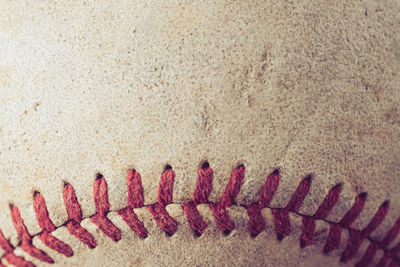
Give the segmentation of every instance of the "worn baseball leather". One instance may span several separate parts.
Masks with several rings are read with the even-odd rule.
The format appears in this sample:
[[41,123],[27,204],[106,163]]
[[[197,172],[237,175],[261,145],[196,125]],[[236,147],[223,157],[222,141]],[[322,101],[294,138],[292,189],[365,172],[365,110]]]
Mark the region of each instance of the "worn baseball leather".
[[[35,248],[41,249],[58,265],[94,266],[133,265],[215,265],[306,266],[339,265],[348,240],[368,231],[355,256],[345,264],[353,265],[360,261],[373,240],[383,241],[400,216],[400,2],[395,0],[375,1],[198,1],[123,1],[29,2],[0,0],[0,228],[4,238],[0,238],[1,264],[9,264],[11,252],[38,266],[46,264],[21,249],[30,245],[15,230],[15,221],[23,222]],[[193,212],[190,201],[194,201],[198,173],[206,160],[212,169],[212,188],[206,201],[201,201],[197,208],[207,226],[188,222],[185,212]],[[133,209],[145,228],[139,237],[122,217],[132,218],[130,211],[122,211],[130,205],[127,175],[133,169],[140,174],[144,199],[143,206]],[[299,239],[304,235],[304,217],[314,217],[330,190],[340,184],[340,197],[327,216],[316,220],[316,231],[321,234],[303,248]],[[263,187],[274,170],[279,170],[280,181],[267,206],[258,210]],[[342,235],[339,247],[326,254],[322,253],[330,232],[330,222],[340,226]],[[73,188],[82,213],[80,217],[66,207],[64,191]],[[174,173],[174,182],[166,184],[168,199],[160,198],[159,185],[167,165]],[[176,229],[168,227],[169,237],[156,219],[164,210],[176,223]],[[243,177],[224,198],[232,173],[242,165],[245,169]],[[53,236],[69,246],[62,254],[46,246],[44,240],[54,240]],[[376,263],[400,241],[397,235],[387,246],[387,250],[379,248],[371,262]],[[107,184],[107,201],[96,207],[95,187],[104,190],[104,180]],[[290,234],[282,227],[282,242],[277,239],[276,221],[287,222],[288,215],[291,223]],[[308,190],[297,205],[288,205],[302,183]],[[235,228],[222,231],[217,219],[228,214]],[[70,234],[68,227],[87,231],[87,244]],[[384,215],[384,220],[369,234],[369,225],[379,210]],[[112,239],[102,231],[102,227],[115,233]],[[254,230],[249,229],[249,216],[253,216]],[[360,211],[358,216],[346,215],[350,210]],[[398,255],[391,255],[390,261],[396,265]],[[193,224],[202,234],[195,238]],[[38,213],[49,219],[37,220]],[[76,222],[71,224],[71,214]]]

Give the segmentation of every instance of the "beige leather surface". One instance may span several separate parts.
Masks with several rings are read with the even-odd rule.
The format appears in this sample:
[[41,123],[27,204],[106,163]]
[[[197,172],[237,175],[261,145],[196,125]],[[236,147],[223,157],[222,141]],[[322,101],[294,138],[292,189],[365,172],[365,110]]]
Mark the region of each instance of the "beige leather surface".
[[[217,201],[225,188],[233,168],[240,164],[246,166],[245,179],[238,197],[238,204],[248,204],[255,201],[267,175],[280,167],[282,178],[271,207],[284,207],[300,181],[311,172],[314,176],[312,187],[299,212],[310,215],[314,213],[331,187],[343,181],[341,200],[328,217],[329,221],[339,221],[360,192],[368,192],[367,202],[361,215],[352,226],[356,229],[364,229],[381,203],[387,199],[391,199],[388,217],[373,234],[378,240],[384,236],[400,214],[400,2],[396,0],[374,1],[64,1],[0,1],[0,228],[15,246],[19,243],[9,215],[9,202],[17,205],[31,235],[40,232],[32,206],[32,193],[39,190],[45,197],[51,219],[59,227],[68,219],[61,192],[65,181],[73,185],[86,218],[94,214],[93,185],[96,172],[101,172],[107,180],[111,210],[115,211],[127,206],[126,177],[128,169],[133,167],[141,174],[146,204],[155,203],[160,175],[165,165],[170,164],[175,171],[174,202],[181,203],[192,198],[199,166],[206,159],[214,170],[212,201]],[[299,248],[298,237],[279,243],[271,229],[255,239],[250,238],[245,226],[226,238],[213,226],[199,239],[195,239],[183,220],[176,235],[166,239],[157,226],[149,227],[149,240],[140,240],[121,222],[123,238],[116,244],[99,232],[97,248],[89,251],[62,227],[56,231],[74,248],[75,255],[69,259],[51,254],[59,265],[109,266],[118,265],[225,265],[320,265],[322,260],[334,265],[339,264],[337,255],[325,256],[321,253],[323,242],[305,250]],[[143,218],[154,224],[147,210]],[[96,231],[94,226],[86,219],[88,229]],[[237,216],[247,217],[243,208]],[[285,251],[296,251],[297,258]]]

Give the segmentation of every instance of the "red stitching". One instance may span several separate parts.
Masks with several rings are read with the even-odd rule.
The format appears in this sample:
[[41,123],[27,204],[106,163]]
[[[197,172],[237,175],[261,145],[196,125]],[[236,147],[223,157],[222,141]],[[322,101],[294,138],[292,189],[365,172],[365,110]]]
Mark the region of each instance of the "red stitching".
[[244,165],[240,165],[240,166],[233,170],[232,174],[225,191],[223,195],[219,204],[222,208],[226,208],[234,204],[235,204],[237,194],[239,193],[242,182],[244,178],[244,172],[245,170]]
[[171,166],[167,165],[165,169],[160,178],[160,181],[158,189],[158,203],[149,206],[148,208],[154,219],[159,226],[170,236],[174,234],[177,230],[177,223],[168,213],[165,208],[165,206],[172,203],[173,187],[175,175],[175,172],[173,171]]
[[272,213],[274,218],[275,230],[276,231],[278,240],[282,240],[284,237],[288,236],[291,232],[291,228],[289,216],[289,212],[297,212],[310,189],[311,183],[311,176],[307,176],[309,177],[304,178],[293,195],[291,199],[285,208],[281,209],[272,209]]
[[349,228],[354,221],[359,215],[363,209],[367,194],[367,193],[363,192],[356,198],[355,202],[352,207],[344,216],[338,224],[331,223],[330,228],[328,239],[324,248],[324,253],[329,253],[329,252],[338,248],[341,238],[342,228]]
[[78,238],[79,240],[90,248],[93,248],[97,246],[96,240],[94,239],[93,235],[89,233],[86,229],[83,228],[80,224],[82,220],[82,211],[77,199],[75,192],[73,188],[70,184],[66,183],[65,182],[64,187],[63,196],[66,209],[68,214],[69,220],[66,224],[66,226],[70,234]]
[[[14,253],[14,249],[15,249],[8,240],[4,236],[2,231],[0,229],[0,247],[6,252],[3,256],[6,260],[9,263],[13,265],[18,266],[33,267],[34,265],[30,262],[25,260],[23,257],[17,256]],[[5,266],[0,263],[0,267]]]
[[318,209],[312,217],[302,217],[302,233],[300,239],[300,246],[303,247],[311,245],[313,243],[315,227],[315,220],[321,219],[325,219],[329,214],[333,208],[337,203],[339,201],[341,189],[341,184],[338,184],[331,189],[321,205],[320,205]]
[[172,203],[173,191],[174,180],[175,176],[175,172],[173,171],[171,166],[167,165],[165,169],[160,178],[160,181],[158,189],[158,196],[157,200],[160,205],[165,206]]
[[207,226],[207,223],[203,220],[201,215],[198,210],[195,203],[193,202],[189,202],[182,204],[182,205],[185,215],[185,216],[191,228],[196,236],[200,236],[203,233]]
[[17,234],[21,241],[21,245],[19,247],[33,257],[38,259],[41,261],[49,263],[54,263],[54,260],[43,251],[33,246],[32,241],[32,237],[29,233],[21,217],[19,210],[15,205],[11,204],[10,205],[11,213],[11,217],[15,228],[17,232]]
[[202,166],[198,171],[198,178],[193,196],[193,199],[194,203],[199,204],[204,203],[208,203],[208,198],[211,192],[212,188],[212,184],[213,172],[209,165],[207,161],[202,164]]
[[144,201],[143,189],[141,181],[141,177],[139,173],[138,173],[133,169],[129,170],[127,180],[128,202],[129,206],[127,208],[117,211],[117,212],[128,225],[138,236],[145,239],[148,235],[147,229],[145,228],[143,223],[139,220],[133,209],[135,208],[139,208],[143,207]]
[[[341,254],[340,261],[347,262],[356,255],[363,240],[368,239],[371,243],[356,266],[365,266],[373,261],[378,250],[383,250],[384,254],[379,261],[379,266],[396,266],[400,265],[400,260],[397,256],[400,252],[400,242],[390,249],[388,247],[400,233],[400,216],[382,240],[376,240],[369,236],[383,221],[389,212],[389,201],[384,202],[366,227],[360,231],[351,228],[352,223],[356,220],[363,210],[367,196],[365,192],[358,195],[351,209],[347,211],[339,223],[330,222],[325,219],[340,200],[341,184],[336,185],[330,190],[314,215],[310,216],[299,213],[300,208],[311,187],[311,175],[302,180],[289,202],[284,208],[273,208],[269,206],[279,184],[281,177],[277,168],[267,178],[260,192],[259,200],[245,207],[249,218],[249,232],[254,238],[265,229],[265,220],[261,213],[262,209],[267,208],[271,210],[278,240],[282,239],[291,233],[291,225],[289,213],[295,213],[302,217],[302,233],[299,238],[301,247],[312,245],[314,240],[316,220],[322,220],[330,224],[330,231],[323,252],[327,253],[338,248],[343,230],[349,230],[349,236],[346,247]],[[233,170],[220,202],[214,203],[208,201],[212,188],[213,171],[206,160],[198,170],[198,178],[192,201],[181,204],[184,213],[189,225],[196,236],[203,235],[207,225],[197,208],[197,204],[208,204],[219,229],[227,236],[236,226],[229,215],[227,208],[236,204],[236,199],[244,178],[245,168],[243,164]],[[153,218],[162,230],[168,235],[173,235],[177,230],[178,224],[169,214],[166,209],[167,205],[173,203],[173,189],[175,174],[171,166],[167,165],[161,176],[158,191],[157,203],[146,206]],[[148,236],[147,230],[135,213],[133,209],[144,207],[144,196],[140,174],[133,169],[128,172],[127,180],[128,206],[116,212],[139,237],[144,238]],[[93,195],[97,213],[89,218],[102,232],[116,242],[121,239],[121,230],[117,227],[107,218],[110,208],[106,178],[98,173],[93,188]],[[35,235],[48,247],[68,257],[72,256],[73,252],[69,245],[54,237],[51,233],[57,229],[49,216],[45,200],[41,193],[33,192],[33,208],[36,215],[37,222],[42,231]],[[80,224],[83,219],[81,208],[72,185],[65,183],[63,194],[68,220],[64,224],[72,235],[76,237],[90,248],[96,247],[96,239],[85,229]],[[35,247],[32,243],[33,236],[29,234],[18,209],[15,205],[10,204],[11,218],[20,241],[19,247],[33,257],[43,262],[54,263],[53,259],[43,251]],[[17,266],[35,266],[22,257],[14,254],[15,247],[9,242],[0,229],[0,246],[5,252],[0,259],[0,267],[2,267],[1,261],[5,260],[10,264]]]
[[279,184],[280,176],[279,169],[275,169],[267,178],[267,180],[263,187],[262,187],[258,203],[253,203],[247,207],[247,211],[249,218],[249,231],[254,238],[256,236],[265,229],[265,222],[261,212],[262,209],[268,206]]
[[43,232],[38,235],[39,238],[45,245],[61,254],[66,255],[64,256],[70,257],[74,254],[70,246],[53,236],[51,233],[57,229],[49,217],[46,204],[44,199],[42,195],[38,192],[34,192],[34,202],[33,207],[36,214],[37,221],[39,225]]
[[108,199],[108,189],[106,181],[102,174],[98,174],[96,180],[94,184],[94,200],[96,208],[96,214],[90,219],[99,229],[113,240],[118,242],[121,238],[121,230],[114,225],[107,217],[107,213],[108,213],[110,209],[110,205]]
[[188,222],[195,235],[198,236],[202,235],[208,224],[202,219],[202,217],[197,209],[197,204],[208,203],[208,198],[211,192],[212,188],[212,184],[213,172],[209,165],[209,164],[206,160],[198,171],[198,177],[195,190],[193,196],[193,201],[181,204]]

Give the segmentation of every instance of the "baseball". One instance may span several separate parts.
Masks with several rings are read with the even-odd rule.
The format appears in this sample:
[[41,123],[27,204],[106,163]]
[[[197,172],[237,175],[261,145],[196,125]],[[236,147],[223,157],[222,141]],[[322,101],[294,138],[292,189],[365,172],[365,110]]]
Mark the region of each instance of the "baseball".
[[0,0],[0,266],[161,266],[399,266],[400,262],[400,5],[399,0],[367,1],[273,1],[127,1],[16,1]]

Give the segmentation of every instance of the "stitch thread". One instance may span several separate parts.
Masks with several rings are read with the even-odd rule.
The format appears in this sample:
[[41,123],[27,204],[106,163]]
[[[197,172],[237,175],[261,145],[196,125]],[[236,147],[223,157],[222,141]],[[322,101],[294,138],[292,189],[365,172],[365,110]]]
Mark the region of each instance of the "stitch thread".
[[[17,256],[14,253],[14,249],[15,249],[8,240],[4,236],[2,231],[0,229],[0,247],[6,252],[3,256],[6,260],[9,263],[16,266],[20,266],[33,267],[34,265],[30,262],[26,261],[23,257]],[[0,267],[1,267],[5,266],[0,263]]]
[[338,248],[340,243],[342,228],[349,228],[362,211],[366,199],[367,193],[363,192],[356,198],[355,202],[352,207],[344,216],[338,224],[334,223],[330,223],[330,230],[329,234],[328,239],[324,248],[324,253],[328,253]]
[[[400,264],[400,260],[397,256],[400,252],[400,242],[390,249],[387,247],[393,242],[400,232],[400,216],[382,240],[376,240],[370,237],[371,233],[382,223],[389,211],[389,201],[385,201],[378,209],[376,213],[367,226],[361,232],[350,227],[361,213],[365,204],[367,193],[363,192],[357,196],[353,205],[338,223],[326,221],[327,217],[333,208],[339,201],[342,184],[338,184],[331,189],[318,209],[311,217],[298,212],[311,187],[312,175],[308,176],[302,180],[287,205],[283,208],[273,208],[269,206],[281,179],[279,169],[275,169],[267,178],[260,192],[259,200],[245,207],[249,218],[248,230],[251,236],[255,237],[265,229],[265,221],[260,210],[267,208],[271,210],[278,241],[291,234],[291,227],[289,213],[296,213],[302,217],[302,233],[299,238],[301,247],[313,245],[316,220],[323,220],[329,224],[330,230],[323,252],[328,253],[338,248],[343,230],[349,230],[349,236],[346,247],[341,254],[340,260],[345,263],[354,258],[363,240],[368,239],[370,244],[363,256],[356,266],[365,266],[371,263],[380,248],[384,254],[379,262],[378,266],[396,266]],[[208,201],[212,188],[213,171],[208,162],[204,161],[198,171],[198,178],[192,201],[181,204],[184,214],[195,236],[202,235],[207,226],[196,206],[200,204],[208,204],[219,229],[227,236],[236,227],[229,215],[227,208],[236,204],[236,199],[244,178],[245,166],[241,165],[234,169],[220,201],[215,203]],[[173,202],[173,188],[175,173],[171,166],[167,165],[160,178],[157,202],[146,207],[158,225],[167,235],[173,235],[177,230],[178,224],[168,213],[165,207]],[[144,207],[144,197],[140,174],[133,169],[128,172],[127,180],[128,206],[116,212],[140,238],[146,238],[148,234],[147,230],[135,213],[133,209]],[[96,212],[90,219],[104,234],[116,242],[121,239],[121,230],[117,227],[107,218],[110,208],[107,183],[103,175],[97,174],[93,188],[93,194]],[[69,257],[73,255],[72,247],[50,234],[58,228],[50,219],[44,198],[40,192],[33,192],[33,208],[36,215],[37,222],[42,231],[36,235],[45,245],[63,255]],[[92,234],[80,225],[83,219],[81,208],[72,185],[64,182],[63,198],[68,216],[68,220],[64,224],[70,233],[90,248],[98,246]],[[33,257],[43,262],[54,263],[53,259],[43,251],[35,247],[32,243],[33,236],[29,234],[18,209],[15,205],[10,204],[11,218],[20,241],[19,247]],[[0,246],[5,252],[0,259],[0,267],[2,267],[1,261],[6,260],[10,265],[31,267],[35,265],[14,253],[15,247],[8,241],[0,228]]]
[[337,203],[339,201],[341,189],[342,184],[338,184],[331,189],[321,205],[319,207],[312,217],[302,217],[302,233],[300,239],[300,246],[303,247],[311,245],[313,242],[314,233],[315,229],[315,220],[321,219],[325,219],[329,214],[333,208]]
[[139,220],[133,209],[135,208],[139,208],[143,207],[144,203],[143,186],[142,188],[141,178],[140,174],[133,169],[129,170],[127,180],[128,202],[129,206],[127,208],[117,211],[117,212],[128,225],[138,236],[145,239],[148,235],[147,229],[145,228],[143,223]]
[[96,180],[95,180],[93,192],[94,192],[94,200],[96,208],[96,214],[90,219],[99,229],[113,240],[118,242],[121,238],[121,230],[114,225],[107,217],[107,213],[108,213],[110,209],[110,205],[108,199],[108,189],[107,184],[105,179],[102,174],[97,174]]
[[255,237],[261,232],[265,229],[265,222],[261,212],[262,209],[268,206],[279,184],[280,176],[279,169],[275,169],[268,177],[266,182],[262,188],[259,199],[259,202],[253,203],[247,207],[247,211],[249,218],[249,230],[252,236]]
[[38,225],[44,231],[38,235],[39,238],[45,245],[61,254],[66,255],[64,256],[70,257],[74,254],[70,246],[66,244],[52,235],[51,233],[57,229],[49,217],[46,204],[44,199],[42,195],[38,192],[34,192],[33,196],[34,200],[33,206],[36,216]]
[[19,210],[15,205],[11,204],[10,205],[11,215],[12,221],[17,232],[18,237],[21,241],[21,245],[19,247],[33,257],[38,259],[41,261],[49,263],[54,263],[54,260],[43,251],[33,246],[32,241],[32,237],[29,233],[21,217]]
[[165,206],[172,203],[173,185],[174,184],[175,172],[173,171],[171,166],[167,165],[164,171],[161,176],[159,185],[158,190],[158,203],[149,206],[148,208],[154,219],[159,226],[165,231],[167,235],[172,236],[177,230],[177,223],[168,213],[165,208]]
[[74,236],[79,239],[79,240],[90,248],[94,248],[98,245],[92,234],[90,234],[87,230],[83,228],[80,224],[82,220],[82,211],[77,199],[75,192],[72,186],[68,183],[64,183],[64,187],[63,196],[65,205],[69,219],[66,224],[66,226],[70,234]]
[[272,213],[274,218],[275,230],[276,231],[278,240],[282,240],[282,239],[290,234],[291,230],[289,215],[289,212],[297,212],[310,189],[311,183],[311,176],[308,176],[302,180],[293,196],[285,208],[281,209],[272,209]]

